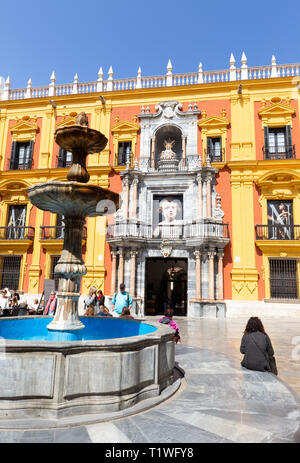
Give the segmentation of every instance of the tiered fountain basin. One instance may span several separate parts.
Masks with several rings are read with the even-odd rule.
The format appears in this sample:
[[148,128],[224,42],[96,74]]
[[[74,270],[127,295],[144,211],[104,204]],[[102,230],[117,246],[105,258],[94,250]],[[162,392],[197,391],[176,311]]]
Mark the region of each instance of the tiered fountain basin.
[[0,321],[0,384],[0,420],[33,418],[54,419],[94,414],[112,414],[121,410],[128,410],[145,399],[160,397],[162,391],[171,391],[174,379],[173,375],[175,350],[172,331],[169,327],[159,324],[105,317],[80,317],[84,326],[83,330],[55,331],[46,329],[51,317],[32,317],[4,317]]

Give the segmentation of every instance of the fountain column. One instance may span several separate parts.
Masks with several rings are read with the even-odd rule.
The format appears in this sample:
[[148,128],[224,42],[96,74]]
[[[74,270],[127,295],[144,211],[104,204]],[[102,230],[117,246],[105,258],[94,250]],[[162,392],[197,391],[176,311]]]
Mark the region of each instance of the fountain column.
[[83,228],[85,223],[85,219],[81,217],[64,217],[65,228],[63,249],[62,254],[54,270],[59,279],[57,295],[58,300],[57,309],[53,321],[48,325],[48,329],[55,330],[81,329],[85,327],[80,321],[77,314],[78,300],[80,296],[80,288],[81,278],[85,275],[87,271],[82,258],[82,246]]
[[125,204],[124,211],[124,217],[127,221],[128,217],[129,203],[129,179],[128,177],[124,177],[123,184],[124,182],[125,190],[125,196],[124,200]]

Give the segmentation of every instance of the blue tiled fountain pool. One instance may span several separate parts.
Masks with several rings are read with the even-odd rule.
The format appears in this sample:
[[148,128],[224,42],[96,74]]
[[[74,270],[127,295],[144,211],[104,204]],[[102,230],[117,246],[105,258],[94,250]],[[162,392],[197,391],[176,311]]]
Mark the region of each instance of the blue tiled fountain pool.
[[3,319],[0,322],[0,337],[5,339],[29,341],[50,341],[57,342],[80,341],[103,340],[108,339],[123,338],[148,334],[157,330],[156,327],[141,322],[107,317],[94,317],[96,318],[84,317],[80,318],[81,322],[85,325],[84,329],[73,331],[58,331],[48,330],[47,327],[53,318],[49,317],[32,317]]

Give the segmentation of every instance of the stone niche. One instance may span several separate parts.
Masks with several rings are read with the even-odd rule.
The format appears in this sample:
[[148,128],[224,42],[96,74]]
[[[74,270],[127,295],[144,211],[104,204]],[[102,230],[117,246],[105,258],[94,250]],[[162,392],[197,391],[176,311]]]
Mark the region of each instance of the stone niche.
[[173,384],[174,378],[173,374],[175,353],[172,329],[157,323],[150,323],[158,329],[150,334],[117,339],[96,341],[48,342],[5,340],[5,352],[0,351],[0,425],[2,420],[31,418],[54,419],[91,414],[108,414],[127,409],[148,398],[157,398]]

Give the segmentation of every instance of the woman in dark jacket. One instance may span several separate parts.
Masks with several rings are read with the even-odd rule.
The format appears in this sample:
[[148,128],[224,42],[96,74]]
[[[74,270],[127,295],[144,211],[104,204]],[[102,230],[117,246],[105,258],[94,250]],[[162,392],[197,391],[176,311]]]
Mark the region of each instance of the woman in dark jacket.
[[270,338],[265,332],[262,322],[258,317],[251,317],[248,321],[241,341],[240,352],[245,355],[240,365],[248,369],[259,371],[271,371],[269,360],[274,354],[274,352]]

